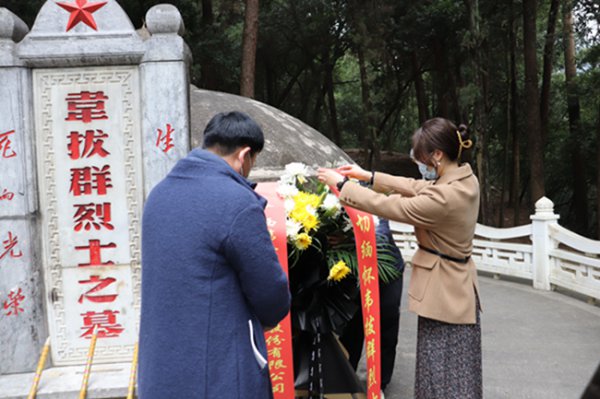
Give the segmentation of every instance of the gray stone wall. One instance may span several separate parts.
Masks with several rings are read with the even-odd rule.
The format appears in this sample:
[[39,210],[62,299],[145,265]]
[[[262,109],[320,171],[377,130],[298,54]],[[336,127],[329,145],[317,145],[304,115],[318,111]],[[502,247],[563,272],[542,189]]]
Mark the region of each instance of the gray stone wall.
[[27,32],[27,27],[19,18],[6,9],[0,8],[0,207],[0,374],[23,372],[34,369],[40,349],[48,334],[45,320],[42,265],[39,252],[37,217],[37,197],[31,102],[31,72],[16,55],[16,42],[20,41]]

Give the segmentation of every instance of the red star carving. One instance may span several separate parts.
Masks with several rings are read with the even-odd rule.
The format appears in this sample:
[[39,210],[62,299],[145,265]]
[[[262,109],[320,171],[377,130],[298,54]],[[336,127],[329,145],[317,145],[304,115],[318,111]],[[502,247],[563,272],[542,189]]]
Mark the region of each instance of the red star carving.
[[92,14],[93,13],[105,5],[107,1],[92,3],[90,3],[86,0],[75,0],[75,3],[65,3],[57,2],[56,4],[70,13],[70,17],[66,29],[67,32],[77,25],[78,23],[82,22],[97,31],[97,26],[93,17]]

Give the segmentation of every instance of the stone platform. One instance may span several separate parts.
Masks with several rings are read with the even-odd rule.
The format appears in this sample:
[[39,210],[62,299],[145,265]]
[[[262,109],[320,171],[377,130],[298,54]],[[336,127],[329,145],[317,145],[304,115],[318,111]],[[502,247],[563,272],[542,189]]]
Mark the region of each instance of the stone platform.
[[[114,364],[98,364],[92,366],[88,387],[88,399],[98,398],[109,399],[126,398],[131,368],[129,363],[116,363]],[[70,367],[55,367],[44,370],[40,381],[37,399],[67,399],[78,398],[83,376],[84,366],[72,366]],[[35,373],[0,375],[0,399],[26,399]]]
[[[488,399],[576,399],[580,397],[600,361],[600,306],[589,304],[564,292],[551,292],[539,291],[517,281],[497,280],[482,274],[480,278],[482,302],[484,309],[482,316],[484,397]],[[417,317],[407,311],[407,283],[410,277],[410,268],[406,269],[401,311],[401,324],[394,376],[386,392],[386,399],[405,399],[413,397]],[[93,365],[90,381],[88,398],[122,398],[126,396],[130,364]],[[45,370],[40,384],[39,399],[58,399],[77,398],[81,382],[83,367],[66,367]],[[0,376],[0,399],[20,399],[26,397],[33,377],[32,373]],[[360,365],[359,374],[364,379],[364,366]]]

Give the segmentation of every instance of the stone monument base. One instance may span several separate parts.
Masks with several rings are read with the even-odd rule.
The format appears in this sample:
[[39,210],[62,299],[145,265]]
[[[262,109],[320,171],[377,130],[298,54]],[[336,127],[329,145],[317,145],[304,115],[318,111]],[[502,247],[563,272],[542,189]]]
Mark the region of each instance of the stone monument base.
[[[131,368],[131,363],[114,363],[92,365],[88,386],[87,398],[117,399],[126,397],[127,393]],[[78,398],[83,377],[84,366],[70,366],[68,367],[53,367],[44,370],[38,388],[37,399],[69,399]],[[0,375],[0,399],[20,399],[27,398],[35,373],[25,373],[21,374]]]

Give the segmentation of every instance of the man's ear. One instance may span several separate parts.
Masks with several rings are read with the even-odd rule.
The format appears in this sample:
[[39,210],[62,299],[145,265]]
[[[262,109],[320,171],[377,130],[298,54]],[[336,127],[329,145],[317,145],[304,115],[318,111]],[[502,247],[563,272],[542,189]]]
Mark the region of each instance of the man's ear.
[[238,159],[243,163],[246,156],[250,154],[251,152],[251,147],[247,146],[241,149],[238,154]]

